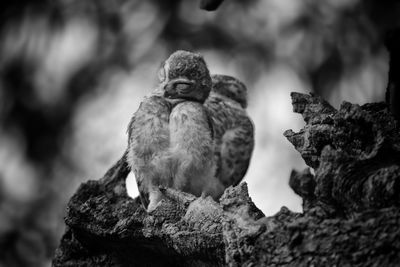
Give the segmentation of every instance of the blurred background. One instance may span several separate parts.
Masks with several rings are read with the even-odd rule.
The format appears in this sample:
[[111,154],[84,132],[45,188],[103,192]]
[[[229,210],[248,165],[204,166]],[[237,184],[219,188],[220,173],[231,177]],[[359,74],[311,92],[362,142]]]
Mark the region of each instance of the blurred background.
[[[236,76],[248,85],[249,95],[248,112],[256,126],[256,143],[252,161],[245,179],[254,202],[267,215],[272,215],[285,205],[294,211],[301,211],[301,201],[287,185],[292,168],[301,169],[306,165],[282,134],[287,129],[299,130],[303,123],[300,115],[292,113],[290,91],[314,92],[322,96],[337,108],[343,100],[358,103],[383,101],[388,71],[388,54],[382,42],[382,34],[395,17],[397,9],[370,1],[350,0],[226,0],[216,12],[209,12],[199,9],[197,0],[48,0],[1,2],[0,7],[0,266],[50,266],[52,256],[64,229],[63,218],[67,201],[82,182],[100,178],[105,172],[122,154],[127,144],[126,127],[144,95],[153,89],[159,64],[174,51],[180,49],[200,52],[204,55],[211,72]],[[132,176],[127,181],[129,194],[134,197],[138,193]]]

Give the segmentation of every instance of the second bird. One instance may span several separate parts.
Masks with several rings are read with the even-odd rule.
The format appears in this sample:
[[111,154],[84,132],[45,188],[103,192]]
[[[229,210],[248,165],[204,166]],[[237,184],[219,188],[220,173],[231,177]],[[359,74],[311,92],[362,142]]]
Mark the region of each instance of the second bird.
[[217,165],[216,176],[225,188],[231,186],[235,186],[242,180],[246,173],[249,165],[254,145],[254,126],[246,111],[247,103],[247,88],[242,82],[232,76],[222,75],[213,75],[212,80],[213,84],[211,93],[204,104],[211,116],[213,125],[215,149],[215,160]]

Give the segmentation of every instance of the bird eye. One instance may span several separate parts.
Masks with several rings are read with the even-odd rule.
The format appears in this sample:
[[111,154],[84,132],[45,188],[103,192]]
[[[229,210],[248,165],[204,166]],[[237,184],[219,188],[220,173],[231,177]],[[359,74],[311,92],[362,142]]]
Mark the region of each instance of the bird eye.
[[165,80],[166,76],[164,66],[163,66],[159,69],[158,74],[158,78],[160,82],[163,82]]
[[188,93],[186,92],[190,91],[190,88],[191,84],[185,83],[179,83],[175,84],[175,90],[179,92]]

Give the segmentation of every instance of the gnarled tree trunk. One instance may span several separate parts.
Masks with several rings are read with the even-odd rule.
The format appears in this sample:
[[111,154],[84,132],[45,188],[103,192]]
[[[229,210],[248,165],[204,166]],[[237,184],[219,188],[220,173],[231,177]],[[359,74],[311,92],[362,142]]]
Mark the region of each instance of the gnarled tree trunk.
[[53,261],[53,266],[279,266],[397,266],[400,261],[400,140],[399,128],[384,103],[360,105],[344,103],[338,111],[321,99],[310,95],[292,93],[294,111],[302,114],[307,125],[297,133],[289,130],[284,134],[299,152],[309,166],[315,170],[313,175],[308,168],[301,172],[293,171],[290,180],[290,187],[303,198],[304,213],[294,213],[284,207],[275,216],[267,217],[252,203],[245,183],[227,189],[218,204],[209,198],[197,198],[189,194],[163,188],[166,199],[153,213],[147,214],[142,208],[138,199],[132,199],[126,195],[125,180],[129,170],[124,157],[111,168],[101,180],[83,183],[69,203],[65,220],[67,228]]

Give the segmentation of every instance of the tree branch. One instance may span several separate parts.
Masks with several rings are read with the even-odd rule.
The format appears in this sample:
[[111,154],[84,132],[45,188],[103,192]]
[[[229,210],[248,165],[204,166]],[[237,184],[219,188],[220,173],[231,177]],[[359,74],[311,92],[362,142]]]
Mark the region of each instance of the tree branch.
[[274,216],[266,217],[254,204],[248,194],[246,182],[227,189],[218,204],[210,198],[200,198],[168,188],[160,188],[166,198],[152,213],[146,214],[138,199],[132,199],[126,195],[125,179],[129,171],[123,156],[102,179],[82,184],[69,203],[65,220],[67,228],[53,261],[53,266],[279,266],[396,266],[400,260],[400,231],[398,227],[400,220],[400,138],[399,129],[392,115],[383,103],[360,105],[345,103],[337,110],[320,98],[308,95],[292,93],[294,110],[302,114],[307,124],[298,133],[288,130],[284,134],[299,152],[307,163],[315,169],[315,176],[308,169],[302,172],[292,171],[290,185],[303,199],[304,213],[294,213],[284,207]]

